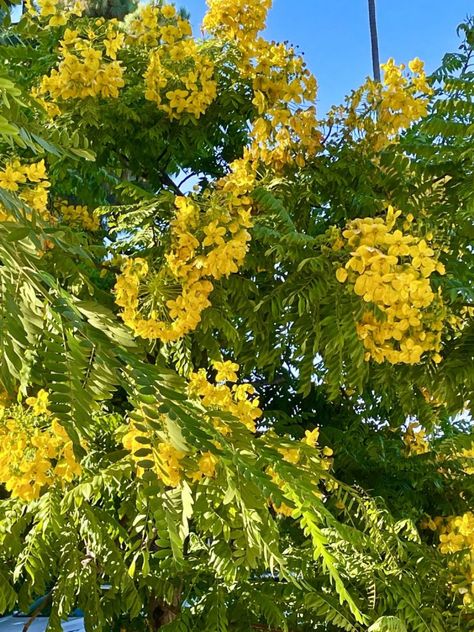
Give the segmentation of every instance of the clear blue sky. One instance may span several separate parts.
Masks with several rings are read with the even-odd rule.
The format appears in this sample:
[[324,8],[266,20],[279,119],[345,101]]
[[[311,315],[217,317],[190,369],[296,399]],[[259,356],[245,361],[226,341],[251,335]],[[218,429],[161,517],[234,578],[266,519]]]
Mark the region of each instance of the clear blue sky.
[[[341,102],[345,94],[360,85],[371,71],[370,45],[367,8],[367,0],[274,0],[274,5],[269,15],[266,37],[280,41],[287,40],[299,46],[319,83],[319,112],[321,116],[333,104]],[[439,64],[444,53],[455,50],[458,45],[456,26],[470,14],[474,14],[474,0],[377,0],[377,12],[381,62],[392,56],[398,63],[405,62],[417,56],[424,60],[428,71],[434,70]],[[200,22],[205,11],[205,0],[175,0],[177,6],[183,6],[190,12],[195,34],[199,33]]]

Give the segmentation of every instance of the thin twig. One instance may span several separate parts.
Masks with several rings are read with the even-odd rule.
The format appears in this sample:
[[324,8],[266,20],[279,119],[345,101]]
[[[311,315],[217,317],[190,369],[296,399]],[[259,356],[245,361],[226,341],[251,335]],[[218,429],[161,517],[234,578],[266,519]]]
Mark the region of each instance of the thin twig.
[[34,621],[44,609],[49,602],[51,601],[52,597],[52,590],[51,590],[34,610],[29,619],[22,628],[22,632],[27,632],[30,627]]
[[179,188],[181,188],[184,183],[192,177],[197,175],[193,172],[192,172],[183,179],[178,185]]

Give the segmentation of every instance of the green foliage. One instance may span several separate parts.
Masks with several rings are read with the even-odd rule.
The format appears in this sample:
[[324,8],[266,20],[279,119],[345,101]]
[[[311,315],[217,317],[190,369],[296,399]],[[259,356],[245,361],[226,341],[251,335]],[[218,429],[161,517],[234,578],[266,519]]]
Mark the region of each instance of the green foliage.
[[369,628],[369,632],[406,632],[406,628],[402,621],[396,617],[381,617]]
[[[50,414],[66,431],[83,472],[76,478],[47,484],[37,499],[14,499],[6,485],[0,487],[0,613],[27,607],[40,595],[51,603],[50,631],[56,632],[76,605],[84,610],[86,630],[242,631],[463,632],[473,628],[473,615],[452,588],[452,570],[438,550],[439,534],[423,526],[430,517],[466,514],[474,503],[474,476],[461,452],[472,448],[473,350],[472,211],[474,207],[472,21],[460,27],[464,39],[459,53],[447,55],[431,79],[435,90],[426,117],[381,151],[368,150],[362,140],[330,125],[322,147],[304,166],[262,171],[254,191],[250,250],[240,271],[215,281],[210,303],[197,329],[176,342],[160,343],[135,338],[119,317],[112,290],[121,265],[113,257],[143,256],[159,269],[169,249],[175,197],[185,192],[179,180],[192,175],[197,203],[204,209],[217,181],[249,143],[249,124],[258,117],[249,78],[239,71],[233,46],[211,38],[203,44],[216,66],[217,96],[202,118],[170,118],[144,97],[142,82],[147,49],[124,49],[122,61],[133,70],[119,99],[88,98],[68,104],[63,113],[51,119],[29,92],[55,64],[63,26],[41,29],[26,20],[8,29],[0,45],[4,74],[0,79],[0,143],[4,162],[17,157],[27,164],[45,158],[51,183],[50,208],[54,221],[39,215],[15,192],[0,188],[0,210],[9,216],[0,222],[0,383],[6,397],[27,409],[27,398],[47,389]],[[355,326],[367,307],[335,277],[345,255],[333,248],[334,239],[352,218],[380,217],[388,202],[414,216],[421,236],[432,232],[448,274],[436,280],[453,321],[446,324],[440,363],[382,364],[367,361]],[[264,412],[253,434],[231,413],[189,394],[189,374],[203,367],[211,384],[216,373],[212,360],[233,359],[240,365],[240,379],[255,386]],[[54,203],[62,199],[94,208],[101,225],[96,232],[58,217]],[[179,485],[167,484],[156,465],[156,449],[164,441],[184,457]],[[430,441],[427,452],[411,455],[404,442],[406,424],[415,420],[427,429]],[[127,3],[89,3],[89,14],[121,17],[130,10]],[[216,458],[215,472],[199,475],[199,456]],[[317,426],[321,430],[318,448],[300,441]],[[124,439],[133,427],[138,433],[133,458]],[[42,416],[41,431],[52,418]]]

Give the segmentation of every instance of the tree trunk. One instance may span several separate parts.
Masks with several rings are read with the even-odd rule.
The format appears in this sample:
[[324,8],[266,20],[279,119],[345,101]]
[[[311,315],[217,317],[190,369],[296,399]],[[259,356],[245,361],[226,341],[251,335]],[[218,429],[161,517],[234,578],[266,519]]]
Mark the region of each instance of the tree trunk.
[[376,17],[376,11],[375,0],[368,0],[369,16],[370,31],[371,41],[372,61],[373,69],[373,76],[375,81],[379,82],[381,81],[378,39]]
[[163,626],[175,620],[179,614],[181,595],[181,590],[176,590],[174,595],[173,602],[169,604],[153,596],[150,600],[148,606],[148,623],[150,632],[156,632]]

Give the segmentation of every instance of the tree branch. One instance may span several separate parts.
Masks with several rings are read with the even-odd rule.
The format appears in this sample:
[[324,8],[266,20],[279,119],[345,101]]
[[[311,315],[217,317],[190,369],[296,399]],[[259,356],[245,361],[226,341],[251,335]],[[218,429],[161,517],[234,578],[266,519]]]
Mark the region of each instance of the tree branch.
[[188,175],[179,183],[178,187],[181,187],[187,180],[196,175],[194,172],[193,172]]
[[161,181],[163,185],[168,187],[175,192],[178,196],[183,196],[183,194],[179,187],[171,178],[166,172],[159,170],[158,169],[159,176],[160,174]]
[[40,603],[35,609],[28,620],[22,628],[22,632],[27,632],[30,627],[34,621],[44,609],[49,602],[51,602],[52,596],[52,589],[44,598]]

